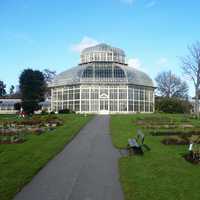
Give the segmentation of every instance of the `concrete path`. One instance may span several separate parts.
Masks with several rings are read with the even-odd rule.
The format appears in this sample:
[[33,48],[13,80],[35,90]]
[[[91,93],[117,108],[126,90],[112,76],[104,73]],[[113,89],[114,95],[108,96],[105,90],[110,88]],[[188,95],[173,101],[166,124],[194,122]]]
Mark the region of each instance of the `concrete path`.
[[118,178],[118,163],[119,153],[112,145],[109,133],[109,116],[96,116],[84,127],[73,141],[65,147],[65,149],[46,165],[21,192],[17,194],[14,200],[123,200],[123,195]]

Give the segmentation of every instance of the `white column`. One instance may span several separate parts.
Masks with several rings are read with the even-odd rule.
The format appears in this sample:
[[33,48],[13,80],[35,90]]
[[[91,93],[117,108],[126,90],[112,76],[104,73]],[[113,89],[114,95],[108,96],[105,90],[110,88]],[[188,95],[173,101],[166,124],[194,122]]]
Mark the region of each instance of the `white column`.
[[69,110],[69,87],[67,87],[67,107]]
[[110,113],[110,86],[108,86],[108,110]]
[[53,88],[51,88],[51,105],[50,106],[51,110],[50,111],[54,110],[53,109]]
[[73,111],[75,111],[75,95],[76,89],[73,85],[72,89],[73,93]]
[[89,87],[89,112],[91,112],[91,87]]
[[62,110],[63,108],[63,99],[64,101],[63,96],[64,88],[62,88]]
[[127,113],[129,111],[128,106],[129,108],[129,89],[127,84]]
[[138,95],[138,112],[140,112],[140,89],[141,88],[137,89]]
[[99,99],[98,97],[99,105],[99,112],[100,110],[100,85],[99,87],[99,92],[98,90],[99,94]]
[[117,112],[119,112],[119,86],[117,86]]
[[80,99],[79,97],[80,101],[79,103],[80,109],[79,109],[81,113],[81,101],[82,103],[81,98],[81,84],[80,86]]
[[148,101],[149,107],[148,112],[150,112],[150,103],[151,105],[150,100],[150,90],[148,90],[148,97],[149,95]]

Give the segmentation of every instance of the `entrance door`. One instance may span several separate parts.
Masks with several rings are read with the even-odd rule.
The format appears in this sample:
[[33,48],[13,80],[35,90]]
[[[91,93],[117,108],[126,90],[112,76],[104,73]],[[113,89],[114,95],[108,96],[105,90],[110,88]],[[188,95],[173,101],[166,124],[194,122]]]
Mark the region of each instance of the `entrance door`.
[[100,114],[109,114],[108,103],[108,99],[100,99]]

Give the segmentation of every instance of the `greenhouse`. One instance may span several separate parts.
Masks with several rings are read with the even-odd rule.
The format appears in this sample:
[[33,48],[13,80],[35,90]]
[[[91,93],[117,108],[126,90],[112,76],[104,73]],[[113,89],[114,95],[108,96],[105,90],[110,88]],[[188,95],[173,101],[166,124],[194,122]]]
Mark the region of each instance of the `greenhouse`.
[[51,89],[51,110],[57,112],[60,110],[68,109],[80,113],[97,113],[101,114],[118,113],[131,113],[135,112],[148,113],[154,112],[154,87],[152,79],[145,73],[127,65],[124,51],[118,48],[112,47],[106,44],[101,44],[84,49],[81,53],[79,65],[63,72],[56,76],[55,78],[49,86]]

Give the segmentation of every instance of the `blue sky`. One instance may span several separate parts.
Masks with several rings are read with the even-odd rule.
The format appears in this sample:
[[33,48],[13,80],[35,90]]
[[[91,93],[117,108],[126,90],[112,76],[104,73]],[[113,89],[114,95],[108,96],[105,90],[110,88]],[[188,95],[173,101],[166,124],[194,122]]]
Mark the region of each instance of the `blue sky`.
[[[175,0],[81,0],[73,0],[75,1],[62,0],[0,0],[0,80],[4,81],[9,88],[11,84],[18,85],[18,78],[23,69],[30,68],[42,70],[46,68],[57,71],[57,73],[76,65],[79,61],[79,52],[83,47],[101,42],[105,42],[114,46],[119,47],[125,50],[129,63],[134,67],[136,67],[146,72],[154,79],[159,72],[171,69],[175,73],[182,77],[186,80],[180,68],[181,65],[179,57],[187,54],[187,45],[192,43],[200,39],[200,14],[199,10],[200,6],[200,1],[196,0],[187,1]],[[190,94],[192,95],[194,90],[191,83]]]

